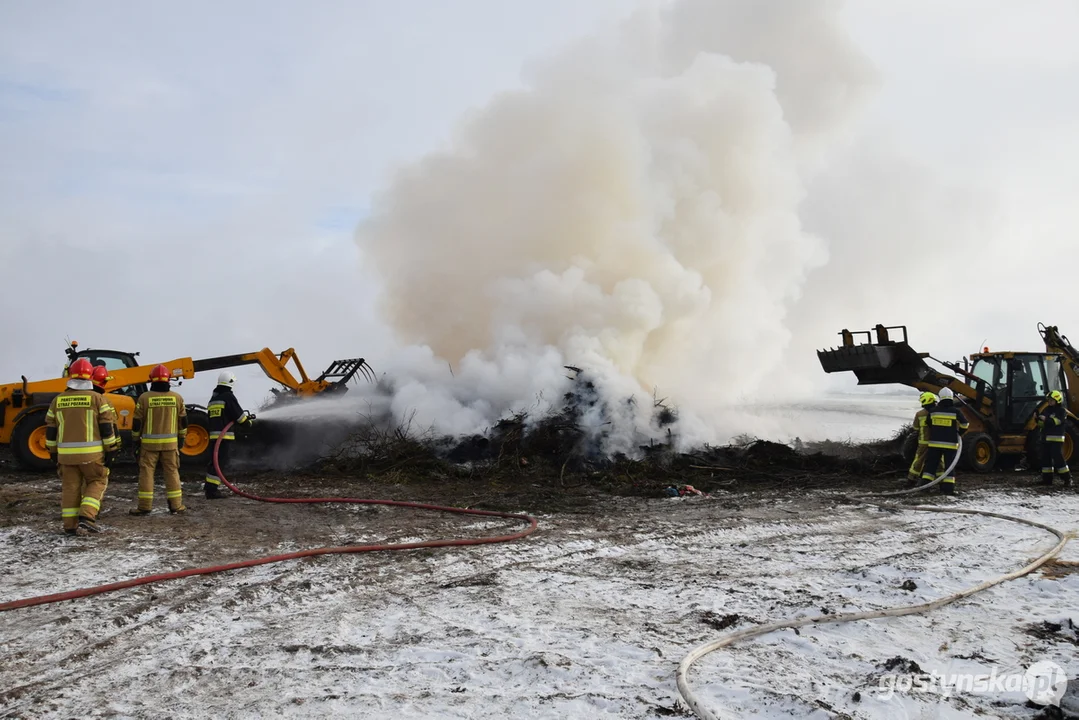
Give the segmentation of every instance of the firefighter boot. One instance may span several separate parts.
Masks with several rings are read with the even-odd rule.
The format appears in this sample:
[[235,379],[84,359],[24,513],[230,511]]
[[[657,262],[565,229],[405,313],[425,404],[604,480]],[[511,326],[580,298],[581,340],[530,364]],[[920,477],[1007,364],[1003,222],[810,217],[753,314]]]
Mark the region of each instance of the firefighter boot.
[[90,533],[100,533],[101,531],[95,520],[88,518],[84,516],[80,516],[79,519],[78,528],[86,531]]
[[1053,472],[1050,470],[1048,473],[1043,471],[1040,484],[1046,486],[1052,486],[1054,478]]
[[228,496],[221,491],[220,486],[210,483],[204,483],[204,492],[206,499],[226,499]]
[[129,514],[135,516],[141,516],[148,515],[152,513],[152,509],[144,509],[135,507],[137,508],[129,510]]
[[940,493],[944,495],[955,495],[955,482],[941,482],[939,486]]

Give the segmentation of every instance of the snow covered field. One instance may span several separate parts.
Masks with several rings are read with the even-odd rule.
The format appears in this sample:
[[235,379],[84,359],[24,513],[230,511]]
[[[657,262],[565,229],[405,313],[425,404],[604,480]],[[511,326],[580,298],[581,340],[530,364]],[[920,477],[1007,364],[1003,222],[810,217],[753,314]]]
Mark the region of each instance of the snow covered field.
[[[648,718],[680,713],[674,670],[687,651],[723,633],[778,619],[912,604],[945,595],[1021,567],[1055,543],[1045,532],[999,520],[912,512],[894,513],[835,502],[835,493],[817,492],[804,496],[720,493],[709,499],[609,500],[598,512],[540,517],[540,531],[517,543],[456,549],[325,557],[178,581],[0,614],[0,709],[10,718],[127,717]],[[1022,692],[984,693],[880,692],[901,673],[1019,673],[1037,661],[1054,660],[1074,679],[1079,672],[1079,571],[1060,564],[927,615],[782,631],[708,655],[691,670],[690,682],[708,706],[733,718],[1036,718]],[[148,529],[90,551],[98,539],[58,540],[53,526],[14,524],[0,530],[1,601],[203,563],[197,544],[172,547]],[[509,525],[382,508],[351,508],[323,516],[328,542],[359,542],[375,536],[432,537],[463,530],[478,534]],[[1003,488],[972,492],[949,502],[1032,518],[1066,530],[1079,530],[1079,494]],[[295,550],[295,542],[273,542],[275,519],[312,508],[260,506],[267,523],[264,552]],[[1079,562],[1079,543],[1071,543],[1061,558]],[[215,553],[228,556],[227,542],[218,541]]]

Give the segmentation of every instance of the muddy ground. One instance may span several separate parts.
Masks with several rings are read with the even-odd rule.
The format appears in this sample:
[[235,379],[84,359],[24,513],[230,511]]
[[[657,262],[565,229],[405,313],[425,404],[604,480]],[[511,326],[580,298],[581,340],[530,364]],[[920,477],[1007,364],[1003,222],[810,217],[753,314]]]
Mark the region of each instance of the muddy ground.
[[[282,471],[242,463],[232,471],[232,479],[256,495],[290,497],[351,497],[411,501],[488,510],[602,516],[608,512],[606,501],[616,497],[663,498],[674,488],[694,487],[731,507],[793,500],[811,491],[872,492],[905,488],[906,464],[898,453],[899,443],[894,439],[864,445],[832,444],[797,451],[785,445],[756,441],[688,454],[653,453],[642,459],[593,463],[546,458],[537,452],[522,453],[518,448],[481,463],[459,462],[433,457],[422,448],[405,442],[375,460],[331,459],[300,470]],[[288,541],[302,548],[326,543],[325,526],[362,519],[366,534],[393,542],[412,533],[414,522],[429,530],[443,522],[428,515],[399,514],[393,520],[373,506],[312,505],[290,506],[295,512],[275,514],[272,523],[267,520],[265,505],[238,500],[205,501],[202,492],[202,473],[188,468],[182,474],[187,515],[173,517],[166,512],[164,489],[159,474],[154,515],[134,518],[126,513],[136,503],[137,469],[132,461],[120,461],[113,467],[99,522],[115,531],[101,537],[101,543],[122,542],[126,530],[151,530],[166,544],[199,549],[191,559],[209,563]],[[0,526],[21,525],[43,531],[59,530],[59,482],[53,475],[20,471],[7,457],[0,457]],[[994,489],[1028,488],[1036,495],[1075,491],[1058,488],[1046,490],[1037,486],[1037,477],[1024,469],[987,474],[958,473],[960,492]],[[225,537],[229,550],[220,550]]]
[[[507,467],[478,469],[449,464],[417,468],[404,465],[355,474],[332,464],[290,472],[241,467],[233,471],[231,478],[256,495],[290,497],[351,497],[411,501],[488,510],[537,513],[606,514],[606,501],[614,497],[663,498],[671,488],[691,487],[729,503],[788,501],[815,489],[855,493],[905,489],[905,465],[900,457],[885,454],[867,461],[863,450],[855,459],[822,453],[797,453],[781,445],[759,443],[736,453],[727,449],[709,456],[681,456],[674,462],[620,462],[604,468],[570,471],[551,465],[515,459]],[[182,472],[187,515],[172,517],[166,511],[164,488],[158,475],[154,514],[147,517],[130,517],[126,511],[136,504],[137,468],[127,461],[113,467],[100,519],[120,537],[128,529],[152,527],[165,540],[172,539],[182,545],[207,542],[205,547],[216,547],[215,539],[227,535],[231,547],[269,545],[289,539],[302,546],[326,542],[322,528],[344,518],[363,517],[368,531],[392,540],[408,534],[410,520],[399,519],[384,528],[377,525],[380,514],[371,506],[316,505],[292,507],[300,512],[275,518],[272,533],[266,522],[264,505],[231,499],[207,502],[202,495],[202,472]],[[44,531],[58,526],[60,482],[53,475],[20,471],[0,460],[0,527],[18,524]],[[1057,487],[1049,491],[1037,486],[1037,477],[1024,470],[984,474],[958,473],[960,492],[990,489],[1028,488],[1037,495],[1072,491]]]

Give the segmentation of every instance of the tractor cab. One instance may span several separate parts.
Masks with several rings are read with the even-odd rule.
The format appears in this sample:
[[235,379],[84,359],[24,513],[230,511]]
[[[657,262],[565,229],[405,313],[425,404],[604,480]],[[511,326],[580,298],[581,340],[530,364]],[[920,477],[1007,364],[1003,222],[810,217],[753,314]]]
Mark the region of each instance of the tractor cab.
[[[91,349],[79,350],[77,342],[72,341],[66,351],[68,358],[68,366],[77,359],[86,358],[93,366],[103,366],[110,372],[127,368],[137,367],[139,364],[136,358],[140,354],[113,350]],[[149,388],[146,384],[137,384],[121,388],[109,390],[109,394],[124,395],[136,399]]]
[[970,373],[983,383],[978,383],[992,398],[1001,432],[1010,434],[1023,432],[1032,415],[1054,389],[1066,392],[1065,373],[1058,355],[1039,353],[1021,353],[1000,352],[996,353],[979,353],[970,356],[972,361]]

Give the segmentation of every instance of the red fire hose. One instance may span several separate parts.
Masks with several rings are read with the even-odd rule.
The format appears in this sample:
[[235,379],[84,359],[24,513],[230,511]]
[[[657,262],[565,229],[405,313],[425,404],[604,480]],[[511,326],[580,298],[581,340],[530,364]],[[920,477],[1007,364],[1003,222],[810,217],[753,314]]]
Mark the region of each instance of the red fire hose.
[[463,546],[507,542],[525,537],[537,529],[537,519],[527,515],[399,501],[335,497],[331,498],[289,498],[263,497],[244,492],[230,482],[221,470],[218,460],[218,451],[225,432],[233,425],[230,421],[214,445],[213,460],[217,475],[235,494],[258,501],[277,503],[343,503],[397,506],[453,513],[507,518],[529,523],[527,528],[513,534],[478,538],[433,540],[413,543],[349,546],[315,548],[291,553],[267,556],[222,565],[194,568],[152,575],[76,590],[0,603],[0,612],[21,608],[70,600],[127,588],[197,575],[202,575],[319,555],[456,546]]

